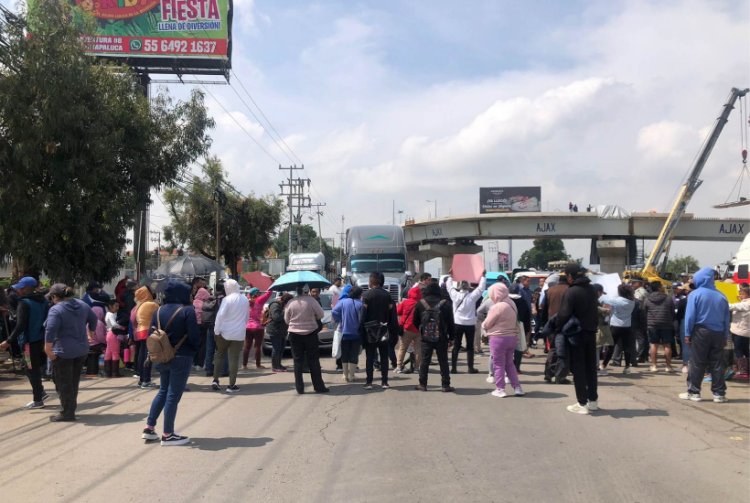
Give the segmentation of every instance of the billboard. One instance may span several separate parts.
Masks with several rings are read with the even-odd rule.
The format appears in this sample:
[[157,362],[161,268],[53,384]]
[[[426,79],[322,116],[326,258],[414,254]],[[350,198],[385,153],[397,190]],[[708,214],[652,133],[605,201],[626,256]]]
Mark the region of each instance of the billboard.
[[192,73],[225,75],[231,65],[231,44],[232,0],[67,0],[73,7],[73,17],[83,19],[87,14],[94,18],[95,31],[84,37],[88,55],[118,59],[133,67],[142,68],[153,73],[172,73],[185,74]]
[[480,213],[538,212],[541,212],[541,187],[480,187]]

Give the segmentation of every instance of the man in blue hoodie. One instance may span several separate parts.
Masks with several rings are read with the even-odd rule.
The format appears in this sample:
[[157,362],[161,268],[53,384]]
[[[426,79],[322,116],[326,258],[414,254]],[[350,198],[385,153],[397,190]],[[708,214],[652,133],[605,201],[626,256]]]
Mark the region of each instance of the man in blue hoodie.
[[160,388],[153,400],[142,436],[144,440],[160,440],[155,430],[158,418],[164,411],[164,424],[161,446],[177,446],[189,443],[189,438],[176,433],[174,427],[177,408],[187,383],[194,356],[200,346],[200,335],[194,308],[191,302],[191,285],[171,278],[165,289],[163,305],[154,314],[152,326],[159,324],[168,335],[171,344],[176,349],[175,356],[169,363],[157,363],[156,367],[160,374]]
[[693,282],[697,288],[687,298],[684,326],[684,342],[692,348],[688,372],[688,391],[679,395],[682,400],[701,401],[700,390],[707,366],[712,378],[711,387],[714,402],[720,403],[727,402],[722,353],[729,335],[730,315],[727,299],[714,286],[714,269],[704,268],[695,273]]

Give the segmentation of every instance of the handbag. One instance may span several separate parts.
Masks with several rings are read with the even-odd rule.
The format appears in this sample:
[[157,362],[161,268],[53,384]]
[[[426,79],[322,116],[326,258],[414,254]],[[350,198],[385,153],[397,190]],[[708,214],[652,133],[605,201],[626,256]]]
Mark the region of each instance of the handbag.
[[332,358],[337,359],[341,357],[341,343],[343,335],[340,325],[338,325],[334,332],[332,346]]
[[389,340],[388,328],[388,324],[375,320],[364,322],[365,341],[369,344],[378,344]]

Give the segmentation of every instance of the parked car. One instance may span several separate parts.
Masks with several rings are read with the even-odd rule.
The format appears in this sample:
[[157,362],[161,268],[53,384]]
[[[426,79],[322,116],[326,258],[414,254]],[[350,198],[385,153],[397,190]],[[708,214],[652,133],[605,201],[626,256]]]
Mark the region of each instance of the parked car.
[[[324,315],[322,320],[323,326],[322,330],[318,333],[319,345],[319,349],[330,351],[332,348],[333,336],[335,328],[335,324],[332,320],[331,316],[333,295],[329,292],[321,292],[320,297],[321,304],[324,311]],[[266,353],[270,353],[272,348],[271,342],[268,333],[264,334],[263,348]],[[285,343],[285,350],[290,351],[291,347],[288,337]],[[267,309],[272,299],[271,298],[264,309]],[[275,294],[272,298],[276,298]]]

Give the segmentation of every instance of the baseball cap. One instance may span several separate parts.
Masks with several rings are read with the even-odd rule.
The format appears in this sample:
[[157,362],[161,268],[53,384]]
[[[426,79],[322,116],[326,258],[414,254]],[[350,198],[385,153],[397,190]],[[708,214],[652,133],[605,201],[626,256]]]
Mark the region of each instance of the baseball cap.
[[27,276],[20,279],[19,282],[11,286],[15,290],[29,287],[30,288],[36,288],[38,284],[37,280],[31,276]]
[[258,295],[260,292],[260,290],[258,288],[254,287],[250,289],[249,294],[252,296]]

